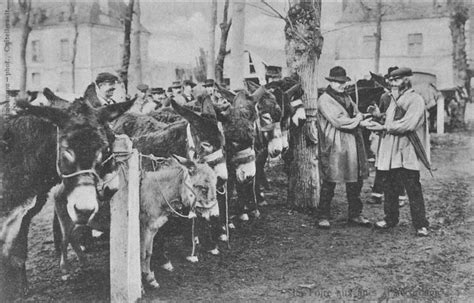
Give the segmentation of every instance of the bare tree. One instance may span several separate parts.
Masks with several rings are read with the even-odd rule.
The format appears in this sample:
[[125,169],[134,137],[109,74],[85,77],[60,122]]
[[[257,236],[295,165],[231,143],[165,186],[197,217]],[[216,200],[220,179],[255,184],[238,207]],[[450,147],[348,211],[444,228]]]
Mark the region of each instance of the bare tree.
[[[466,1],[462,0],[448,0],[447,4],[450,16],[450,28],[452,40],[452,45],[453,49],[452,53],[453,61],[453,75],[455,83],[462,83],[464,88],[466,88],[469,95],[470,93],[469,84],[470,80],[469,76],[466,51],[466,38],[465,27],[466,23],[469,18],[469,10]],[[454,124],[464,126],[465,106],[466,108],[465,100],[461,100],[459,115],[454,118],[458,121]]]
[[284,16],[264,0],[260,0],[264,7],[258,7],[267,15],[284,20],[286,24],[284,29],[286,42],[285,48],[287,64],[293,77],[298,78],[305,92],[303,100],[306,111],[307,121],[303,128],[290,129],[290,147],[288,160],[292,162],[288,166],[288,204],[298,209],[315,208],[319,202],[320,186],[318,152],[318,139],[316,119],[318,94],[317,89],[317,67],[323,45],[323,39],[320,26],[322,0],[291,0],[287,16]]
[[20,90],[19,97],[26,97],[27,70],[26,57],[26,50],[27,48],[29,35],[32,29],[30,25],[31,0],[18,0],[19,8],[19,15],[21,32],[20,51],[20,81],[19,90]]
[[135,13],[135,17],[132,21],[132,27],[134,27],[133,34],[134,39],[133,48],[133,52],[135,56],[136,62],[135,68],[136,84],[139,84],[143,82],[142,64],[141,47],[141,17],[140,0],[135,0],[135,5],[133,11]]
[[211,19],[209,33],[209,42],[210,40],[209,48],[208,65],[207,70],[207,74],[208,72],[207,78],[211,79],[215,79],[215,67],[216,63],[215,50],[215,34],[217,23],[217,11],[218,7],[217,4],[217,0],[212,0],[211,9]]
[[305,127],[292,130],[290,134],[292,148],[291,153],[292,162],[289,170],[288,203],[297,208],[311,208],[316,206],[319,201],[320,186],[316,120],[317,106],[317,67],[323,44],[323,38],[320,30],[321,8],[321,0],[292,0],[286,19],[285,33],[286,43],[285,48],[288,66],[293,74],[298,75],[305,93],[303,100],[306,109],[307,121]]
[[230,53],[227,49],[227,40],[230,28],[232,24],[232,19],[228,20],[228,16],[229,0],[226,0],[224,6],[223,15],[223,19],[220,24],[221,34],[220,45],[215,68],[216,82],[223,85],[224,79],[224,63],[226,55]]
[[131,33],[131,28],[133,16],[134,0],[129,0],[126,10],[124,14],[124,41],[123,46],[122,61],[121,68],[119,74],[122,82],[124,83],[125,91],[128,92],[128,70],[130,63],[131,45],[131,41],[130,37]]
[[70,0],[70,15],[69,19],[73,24],[74,28],[73,49],[71,61],[72,69],[71,75],[72,77],[72,89],[75,94],[76,91],[76,63],[77,47],[77,43],[79,34],[78,25],[78,14],[77,9],[78,11],[76,0]]
[[233,34],[231,44],[232,53],[230,57],[231,63],[229,66],[230,69],[229,74],[231,80],[230,83],[230,87],[233,89],[238,89],[243,87],[244,83],[244,69],[243,58],[245,47],[244,48],[245,38],[245,0],[238,0],[240,1],[233,4],[233,21],[234,19]]
[[199,51],[200,53],[198,57],[196,57],[196,65],[194,68],[193,73],[196,80],[196,81],[200,82],[204,82],[206,79],[207,71],[206,58],[206,54],[203,48],[200,48]]

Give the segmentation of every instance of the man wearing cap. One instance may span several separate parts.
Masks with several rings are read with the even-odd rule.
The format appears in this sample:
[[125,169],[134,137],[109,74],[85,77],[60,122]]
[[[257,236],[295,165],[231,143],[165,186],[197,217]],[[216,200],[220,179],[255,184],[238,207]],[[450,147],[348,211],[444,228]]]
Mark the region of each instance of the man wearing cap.
[[138,92],[137,93],[137,98],[133,105],[129,110],[129,112],[145,114],[152,110],[152,109],[155,105],[151,98],[148,94],[149,86],[145,84],[139,84],[137,87]]
[[368,167],[364,144],[360,127],[370,126],[370,119],[364,120],[364,116],[359,112],[357,106],[345,91],[346,82],[350,81],[344,68],[337,66],[331,69],[328,77],[329,85],[323,95],[318,100],[318,113],[321,173],[322,183],[318,208],[319,217],[318,227],[326,229],[330,227],[330,204],[333,197],[336,183],[345,183],[348,202],[348,222],[359,225],[370,227],[372,223],[361,214],[363,206],[360,197],[363,180],[368,177]]
[[111,104],[116,103],[112,98],[115,90],[115,86],[118,81],[118,77],[110,73],[104,72],[97,75],[95,82],[91,83],[86,89],[84,94],[84,98],[89,101],[91,105],[95,108]]
[[[377,169],[377,164],[375,163],[376,170],[372,190],[371,199],[366,203],[371,204],[380,204],[382,203],[384,180],[385,180],[386,172]],[[372,106],[367,110],[373,114],[374,120],[379,121],[382,125],[385,120],[386,112],[391,102],[391,96],[390,92],[385,92],[380,98],[379,102],[376,106]],[[399,195],[399,206],[402,207],[406,204],[407,200],[408,199],[402,186]],[[398,65],[397,66],[389,67],[387,73],[384,77],[388,82],[390,73],[395,70],[399,69]],[[379,135],[379,143],[380,141],[380,132]]]
[[399,211],[398,194],[401,186],[405,187],[409,198],[411,217],[418,236],[428,236],[428,222],[426,218],[424,199],[420,182],[420,165],[415,145],[409,138],[409,134],[414,132],[420,138],[421,144],[425,144],[427,135],[425,105],[423,98],[412,89],[410,78],[413,72],[408,68],[399,68],[389,73],[389,81],[391,85],[393,98],[386,112],[386,119],[384,125],[374,122],[368,129],[383,131],[377,157],[377,170],[386,171],[386,178],[384,184],[384,193],[385,197],[384,206],[385,219],[375,223],[375,227],[384,229],[396,226],[399,221]]
[[158,109],[164,106],[165,106],[166,97],[164,88],[159,87],[157,88],[153,88],[151,89],[151,93],[152,99],[155,104],[154,110]]
[[214,96],[215,92],[215,81],[212,79],[206,79],[204,83],[203,82],[203,87],[206,88],[208,95],[213,96]]
[[190,102],[194,100],[195,99],[193,95],[193,89],[196,85],[193,81],[189,80],[184,80],[182,86],[182,96],[185,98],[186,102]]

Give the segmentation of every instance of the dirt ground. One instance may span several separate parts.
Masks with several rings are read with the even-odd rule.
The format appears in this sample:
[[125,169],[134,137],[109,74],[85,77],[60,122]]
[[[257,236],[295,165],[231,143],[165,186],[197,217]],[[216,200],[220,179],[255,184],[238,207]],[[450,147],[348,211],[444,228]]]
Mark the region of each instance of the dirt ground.
[[[200,262],[193,265],[183,258],[188,252],[181,237],[173,237],[168,250],[176,271],[170,273],[157,268],[155,272],[161,288],[144,296],[143,302],[164,301],[334,301],[435,301],[466,302],[474,300],[473,186],[474,182],[474,129],[472,125],[469,131],[432,137],[432,156],[435,178],[423,174],[422,181],[431,233],[428,238],[417,238],[411,225],[408,206],[402,208],[400,226],[388,231],[381,231],[368,228],[347,226],[346,221],[347,206],[343,186],[338,186],[332,207],[333,225],[330,230],[316,229],[313,215],[291,211],[286,206],[286,177],[278,164],[270,169],[271,190],[266,193],[269,206],[261,208],[262,218],[239,226],[231,235],[230,250],[223,244],[221,256],[212,256],[205,253],[200,255]],[[108,244],[100,241],[88,256],[91,266],[80,269],[76,256],[71,251],[72,267],[77,269],[69,280],[62,282],[59,270],[59,261],[54,252],[51,227],[53,206],[49,204],[33,221],[29,237],[29,259],[26,267],[31,288],[26,301],[94,301],[109,301]],[[383,206],[364,204],[364,214],[371,220],[383,218]],[[369,198],[373,174],[363,187],[363,201]]]

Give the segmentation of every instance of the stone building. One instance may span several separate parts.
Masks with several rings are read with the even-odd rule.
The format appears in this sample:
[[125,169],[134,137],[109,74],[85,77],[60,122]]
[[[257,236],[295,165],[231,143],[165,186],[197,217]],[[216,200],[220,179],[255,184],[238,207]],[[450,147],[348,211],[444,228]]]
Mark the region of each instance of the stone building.
[[[78,25],[77,50],[73,81],[73,43],[75,35],[75,30],[69,1],[59,2],[33,1],[30,19],[32,29],[30,33],[26,52],[27,72],[27,90],[41,90],[45,87],[50,87],[53,91],[82,94],[87,85],[93,81],[99,72],[110,72],[116,74],[121,65],[124,34],[123,26],[124,2],[119,0],[95,0],[90,2],[76,1],[76,8]],[[137,27],[136,22],[132,28],[132,42],[131,49],[132,55],[129,68],[129,85],[130,91],[133,95],[138,80],[136,76],[140,68],[143,76],[142,80],[146,83],[148,60],[148,42],[150,33],[142,26]],[[5,59],[9,61],[9,69],[12,75],[8,80],[10,89],[19,89],[20,44],[21,30],[19,26],[18,8],[14,6],[9,9],[10,28],[9,37],[10,46],[8,51],[4,51]],[[139,44],[140,56],[135,52]],[[141,64],[137,63],[140,58]]]
[[[417,1],[403,0],[382,0],[382,7],[383,14],[381,26],[380,73],[385,74],[389,66],[408,66],[417,71],[436,75],[438,88],[452,88],[456,84],[453,78],[452,40],[449,25],[449,15],[446,0]],[[361,79],[367,77],[375,68],[376,1],[356,1],[340,0],[336,2],[323,3],[323,13],[331,12],[333,20],[338,20],[330,24],[327,22],[322,24],[325,41],[320,63],[320,78],[319,86],[325,86],[324,77],[332,66],[339,65],[345,67],[352,79]],[[469,63],[473,69],[474,47],[474,22],[469,20],[466,26],[466,49]],[[474,13],[474,7],[470,12],[472,21]]]

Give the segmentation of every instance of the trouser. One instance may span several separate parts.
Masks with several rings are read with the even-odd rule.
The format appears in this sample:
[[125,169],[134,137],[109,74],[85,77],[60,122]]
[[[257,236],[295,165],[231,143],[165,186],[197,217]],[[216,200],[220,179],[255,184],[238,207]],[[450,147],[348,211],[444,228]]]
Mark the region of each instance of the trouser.
[[[346,194],[348,202],[348,215],[349,219],[357,217],[360,215],[363,207],[360,197],[360,195],[363,183],[363,180],[358,180],[360,181],[354,182],[346,183]],[[320,193],[320,201],[318,207],[319,219],[330,219],[330,204],[334,195],[334,191],[336,183],[323,180]]]
[[[372,193],[377,194],[383,194],[384,192],[384,184],[387,177],[388,171],[382,171],[377,169],[375,173],[374,182],[372,189]],[[405,191],[403,186],[402,185],[399,189],[398,195],[400,196],[404,196],[405,195]]]
[[417,229],[424,227],[428,227],[429,224],[426,218],[425,209],[425,205],[420,180],[420,175],[419,171],[400,168],[399,168],[386,171],[386,177],[384,185],[384,191],[385,197],[384,206],[385,220],[389,226],[394,226],[398,224],[399,220],[399,209],[398,196],[402,186],[405,188],[408,195],[413,226]]

